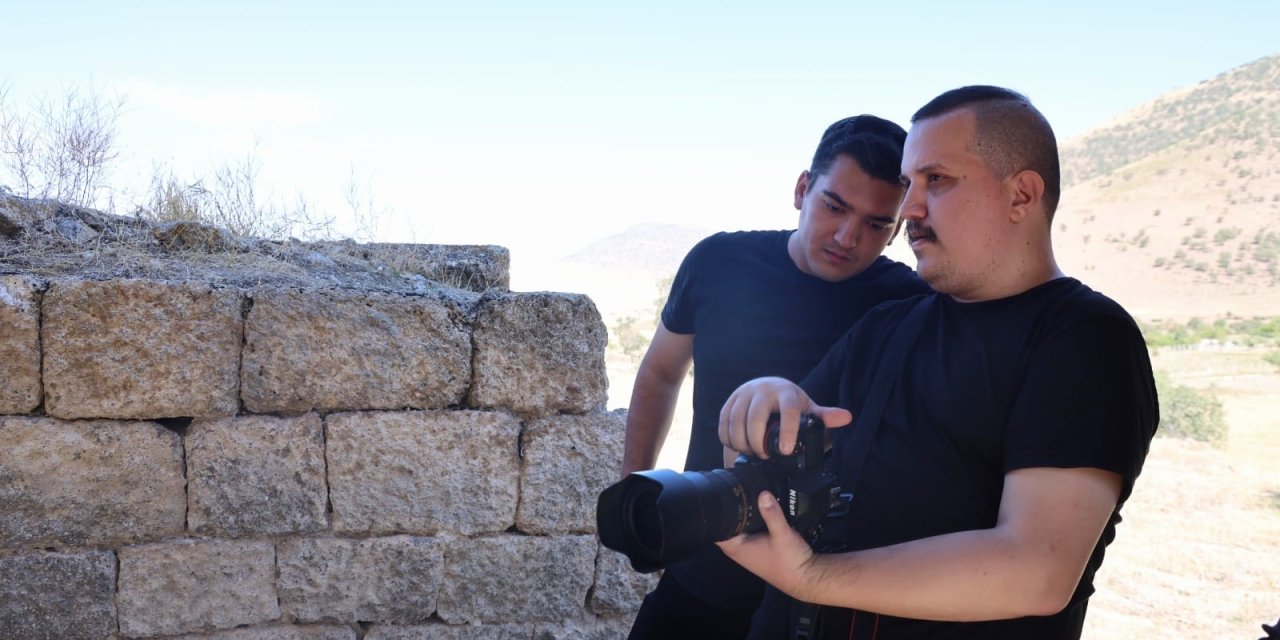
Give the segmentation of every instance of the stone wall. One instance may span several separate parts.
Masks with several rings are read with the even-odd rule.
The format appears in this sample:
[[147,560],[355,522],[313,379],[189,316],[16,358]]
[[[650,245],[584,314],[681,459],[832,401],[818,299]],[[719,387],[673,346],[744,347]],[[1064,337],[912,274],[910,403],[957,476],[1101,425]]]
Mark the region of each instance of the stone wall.
[[242,640],[340,640],[621,638],[653,577],[634,574],[620,556],[601,549],[595,536],[595,498],[616,476],[623,442],[623,415],[606,411],[605,328],[591,300],[581,295],[554,293],[419,294],[280,286],[234,287],[197,282],[0,275],[0,638],[172,638]]

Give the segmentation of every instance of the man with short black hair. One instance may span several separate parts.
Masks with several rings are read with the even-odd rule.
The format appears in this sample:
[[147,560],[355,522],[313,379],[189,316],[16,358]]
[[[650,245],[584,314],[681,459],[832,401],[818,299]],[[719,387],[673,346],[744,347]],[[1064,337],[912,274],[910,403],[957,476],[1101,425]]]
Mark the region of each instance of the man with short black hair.
[[[730,393],[745,380],[774,371],[799,376],[809,370],[827,350],[863,313],[881,303],[930,291],[907,267],[880,255],[899,230],[898,210],[903,191],[898,179],[904,130],[892,122],[863,114],[833,123],[823,135],[808,170],[801,172],[792,199],[801,216],[797,230],[720,233],[704,239],[688,253],[676,276],[657,331],[638,371],[629,411],[622,473],[651,469],[669,427],[679,390],[691,364],[695,365],[693,421],[685,470],[704,471],[725,466],[725,451],[716,435],[719,410]],[[709,546],[705,553],[667,568],[657,588],[646,597],[631,632],[632,640],[695,638],[701,640],[742,639],[764,584]]]
[[780,377],[755,379],[735,390],[721,411],[720,436],[727,447],[763,457],[765,422],[771,413],[782,414],[782,451],[789,451],[801,413],[816,414],[833,431],[828,468],[853,498],[839,539],[821,541],[833,552],[819,553],[787,526],[776,500],[766,492],[758,500],[768,531],[719,543],[727,555],[772,585],[755,617],[750,638],[923,638],[1044,639],[1079,638],[1095,574],[1146,456],[1159,417],[1155,388],[1145,343],[1135,322],[1118,304],[1058,270],[1049,233],[1060,190],[1056,143],[1049,124],[1024,96],[999,87],[971,86],[944,93],[917,112],[905,145],[901,176],[907,189],[902,209],[918,272],[938,293],[883,305],[863,318],[798,385]]

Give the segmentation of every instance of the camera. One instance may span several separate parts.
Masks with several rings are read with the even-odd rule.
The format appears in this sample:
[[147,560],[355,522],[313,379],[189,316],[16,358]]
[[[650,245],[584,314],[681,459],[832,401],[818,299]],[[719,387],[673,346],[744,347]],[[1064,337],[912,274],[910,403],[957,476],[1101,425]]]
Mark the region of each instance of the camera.
[[754,533],[766,529],[756,503],[761,491],[769,490],[777,499],[791,527],[814,543],[825,519],[847,505],[848,497],[842,495],[834,477],[824,470],[826,430],[821,420],[811,415],[802,416],[793,454],[783,456],[778,448],[779,419],[776,414],[770,417],[766,434],[767,460],[740,455],[732,468],[701,472],[649,471],[633,473],[601,492],[597,504],[597,526],[602,545],[627,555],[633,568],[641,572],[659,571],[664,565],[693,556],[706,546],[742,533]]

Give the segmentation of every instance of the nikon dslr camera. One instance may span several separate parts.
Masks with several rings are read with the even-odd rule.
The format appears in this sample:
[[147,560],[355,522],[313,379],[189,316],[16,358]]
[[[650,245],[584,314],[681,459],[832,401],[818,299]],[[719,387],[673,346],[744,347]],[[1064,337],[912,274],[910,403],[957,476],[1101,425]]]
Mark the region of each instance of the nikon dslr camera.
[[633,473],[601,492],[597,505],[597,526],[602,545],[625,554],[638,572],[653,572],[668,564],[693,556],[706,546],[742,533],[760,532],[766,528],[756,506],[760,491],[769,490],[778,500],[790,526],[812,542],[818,537],[824,518],[848,504],[833,476],[824,470],[826,430],[821,420],[811,415],[802,416],[794,453],[784,456],[778,449],[779,420],[776,414],[770,418],[766,439],[769,458],[762,460],[740,454],[733,468],[681,473],[667,469]]

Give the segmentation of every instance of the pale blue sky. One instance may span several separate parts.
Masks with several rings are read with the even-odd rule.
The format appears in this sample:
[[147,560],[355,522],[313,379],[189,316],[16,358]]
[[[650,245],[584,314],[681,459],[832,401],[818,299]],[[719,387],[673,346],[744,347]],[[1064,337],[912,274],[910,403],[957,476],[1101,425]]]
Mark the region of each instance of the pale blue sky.
[[1227,0],[1210,3],[1042,2],[893,3],[811,2],[802,4],[649,2],[621,7],[602,3],[420,2],[79,2],[3,0],[0,79],[20,101],[74,84],[106,87],[126,98],[119,139],[127,154],[117,181],[137,181],[153,161],[170,162],[186,176],[253,151],[263,162],[263,180],[278,197],[302,193],[320,206],[341,214],[343,192],[352,171],[371,186],[378,204],[394,211],[382,227],[382,240],[503,244],[513,249],[513,261],[547,259],[639,222],[673,222],[709,228],[783,228],[795,224],[789,194],[823,128],[839,117],[868,111],[905,124],[913,110],[939,92],[968,83],[1000,84],[1021,90],[1040,105],[1064,141],[1160,94],[1280,51],[1280,2]]

